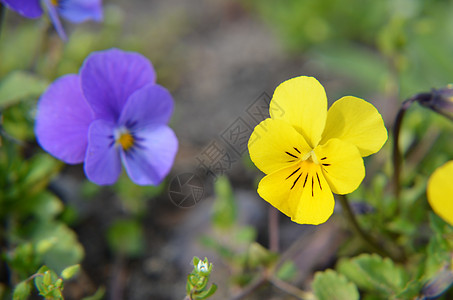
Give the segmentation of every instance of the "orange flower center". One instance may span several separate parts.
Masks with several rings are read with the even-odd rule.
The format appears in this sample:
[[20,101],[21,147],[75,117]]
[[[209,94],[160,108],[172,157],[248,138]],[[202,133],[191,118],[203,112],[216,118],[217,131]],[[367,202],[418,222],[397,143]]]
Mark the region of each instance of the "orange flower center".
[[123,131],[125,132],[121,132],[118,138],[116,139],[116,143],[120,145],[121,145],[122,148],[127,151],[128,150],[134,145],[134,138],[129,131]]

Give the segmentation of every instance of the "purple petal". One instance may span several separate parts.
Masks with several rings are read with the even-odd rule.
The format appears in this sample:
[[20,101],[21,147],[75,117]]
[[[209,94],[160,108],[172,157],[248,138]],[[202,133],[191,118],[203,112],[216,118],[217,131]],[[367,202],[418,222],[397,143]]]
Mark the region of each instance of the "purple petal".
[[58,6],[58,11],[61,16],[66,19],[74,23],[80,23],[89,20],[101,21],[103,16],[102,11],[102,0],[67,0],[65,1],[61,1]]
[[94,111],[97,118],[115,122],[117,121],[124,106],[130,95],[147,84],[155,82],[155,73],[150,61],[140,54],[122,51],[117,49],[111,49],[91,54],[85,61],[80,72],[83,92]]
[[164,125],[147,129],[135,134],[138,144],[126,152],[122,151],[121,155],[123,163],[129,176],[133,182],[139,185],[157,185],[161,183],[163,179],[169,172],[173,164],[174,158],[177,152],[178,146],[178,141],[173,131],[168,127]]
[[42,96],[38,102],[35,131],[38,142],[49,153],[67,163],[73,164],[82,162],[85,156],[87,145],[87,138],[89,125],[93,120],[93,112],[85,100],[81,90],[80,81],[78,76],[73,74],[61,77],[52,84]]
[[86,154],[84,168],[88,179],[93,182],[100,185],[108,185],[116,182],[121,172],[121,162],[119,149],[115,145],[113,134],[115,128],[114,124],[103,120],[96,120],[90,125],[88,136],[88,148]]
[[40,1],[38,0],[0,0],[1,3],[3,3],[12,10],[16,11],[16,12],[25,17],[30,18],[37,18],[42,16],[43,12],[43,11],[40,5]]
[[54,26],[56,31],[63,41],[67,41],[67,37],[63,27],[61,23],[55,6],[51,4],[50,0],[43,0],[43,1],[47,8],[48,12],[48,14]]
[[152,125],[160,125],[167,124],[173,111],[173,99],[169,92],[161,86],[156,84],[149,84],[131,95],[124,107],[119,120],[119,125],[125,125],[128,129],[137,130]]

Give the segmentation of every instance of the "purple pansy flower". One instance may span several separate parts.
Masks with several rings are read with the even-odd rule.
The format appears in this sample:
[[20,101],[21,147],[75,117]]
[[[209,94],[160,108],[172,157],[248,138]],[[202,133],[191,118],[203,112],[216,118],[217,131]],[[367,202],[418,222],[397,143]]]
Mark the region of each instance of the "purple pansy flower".
[[173,101],[169,91],[155,83],[155,72],[150,62],[140,54],[113,49],[92,53],[85,61],[78,74],[65,75],[54,82],[41,97],[38,103],[35,132],[39,143],[47,152],[67,163],[72,164],[84,162],[84,170],[89,180],[100,185],[114,184],[121,173],[121,161],[133,182],[140,185],[158,185],[171,169],[178,146],[178,141],[173,131],[167,126],[173,110]]
[[[43,2],[46,6],[50,17],[57,31],[62,38],[67,39],[58,17],[59,14],[64,18],[74,23],[79,23],[91,19],[97,21],[102,21],[102,0],[43,0]],[[30,18],[37,18],[42,16],[43,12],[40,2],[40,0],[0,0],[1,3],[25,17]]]

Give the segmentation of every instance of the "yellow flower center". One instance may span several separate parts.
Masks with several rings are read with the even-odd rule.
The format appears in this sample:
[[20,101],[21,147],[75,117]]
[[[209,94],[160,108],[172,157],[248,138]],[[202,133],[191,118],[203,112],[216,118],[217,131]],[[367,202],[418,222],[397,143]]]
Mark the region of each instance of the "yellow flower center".
[[50,0],[51,4],[55,6],[57,6],[59,1],[60,0]]
[[296,185],[297,183],[302,184],[302,188],[308,187],[311,188],[311,194],[313,198],[314,196],[315,186],[319,186],[319,191],[323,189],[320,177],[324,175],[322,173],[323,171],[327,172],[326,167],[330,166],[330,164],[326,162],[327,157],[318,158],[313,150],[303,155],[302,154],[297,147],[293,147],[295,152],[286,151],[285,153],[292,158],[289,162],[297,162],[294,166],[295,170],[290,174],[286,177],[286,180],[293,180],[293,183],[290,189],[292,190]]
[[121,146],[123,149],[127,151],[128,150],[134,145],[135,140],[132,134],[126,129],[123,129],[119,131],[116,138],[116,144]]

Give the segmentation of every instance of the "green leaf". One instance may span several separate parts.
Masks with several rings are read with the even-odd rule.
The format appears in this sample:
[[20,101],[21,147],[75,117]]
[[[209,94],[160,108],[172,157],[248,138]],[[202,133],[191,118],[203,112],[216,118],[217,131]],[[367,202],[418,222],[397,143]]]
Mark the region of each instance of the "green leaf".
[[342,300],[346,299],[351,300],[359,299],[359,294],[357,288],[354,284],[350,282],[342,275],[332,270],[328,270],[324,272],[316,272],[314,280],[312,284],[313,291],[318,300]]
[[209,289],[206,290],[196,295],[196,299],[206,299],[213,295],[216,291],[217,290],[217,286],[216,284],[212,284]]
[[29,281],[27,280],[28,281],[23,281],[21,282],[15,287],[13,295],[13,300],[22,300],[27,299],[30,294],[31,290],[31,285]]
[[78,241],[75,232],[64,224],[59,222],[54,221],[52,222],[43,222],[37,223],[36,227],[34,228],[33,239],[37,244],[47,239],[51,245],[46,252],[42,254],[44,263],[52,269],[59,273],[68,266],[80,263],[84,255],[84,250],[82,246]]
[[5,107],[13,105],[25,99],[34,98],[38,99],[39,97],[45,90],[49,83],[35,75],[22,71],[14,71],[7,76],[1,81],[0,86],[0,109],[4,109]]
[[287,260],[281,265],[281,266],[278,270],[276,276],[280,279],[284,281],[289,281],[294,278],[297,274],[298,271],[296,266],[293,261]]
[[258,243],[256,242],[255,242],[250,245],[248,252],[248,263],[250,267],[255,268],[261,266],[269,266],[273,264],[278,258],[278,254],[272,252]]
[[81,300],[100,300],[104,299],[105,293],[105,288],[100,286],[94,295],[86,297],[85,297]]
[[222,229],[227,229],[234,225],[237,217],[237,206],[234,197],[233,191],[230,183],[227,177],[221,176],[216,180],[214,187],[216,197],[215,201],[213,205],[213,216],[212,220],[214,225],[215,226]]
[[61,277],[62,277],[67,280],[71,278],[77,274],[80,270],[80,265],[78,264],[76,265],[70,266],[64,269],[61,273]]
[[63,211],[64,207],[62,203],[58,197],[51,193],[47,191],[43,191],[33,196],[28,198],[24,202],[24,207],[28,213],[32,214],[40,219],[46,220],[50,220],[54,219],[57,215]]
[[41,153],[33,156],[29,163],[29,167],[24,172],[24,176],[22,180],[22,188],[29,191],[29,193],[39,190],[46,186],[50,179],[59,169],[61,165],[59,161],[48,155],[43,153]]
[[39,292],[41,296],[46,296],[53,293],[55,287],[53,284],[59,279],[56,273],[52,270],[45,266],[43,266],[38,270],[37,275],[39,275],[34,278],[34,281],[35,285]]
[[408,282],[408,277],[403,268],[394,264],[393,261],[387,258],[383,258],[375,254],[363,254],[351,259],[344,259],[339,262],[336,269],[350,280],[355,283],[358,287],[367,291],[379,293],[385,296],[393,295],[403,290]]
[[143,231],[141,225],[135,220],[118,220],[109,228],[107,236],[109,244],[113,251],[126,255],[130,257],[135,257],[139,255],[143,252],[144,248],[144,240]]

